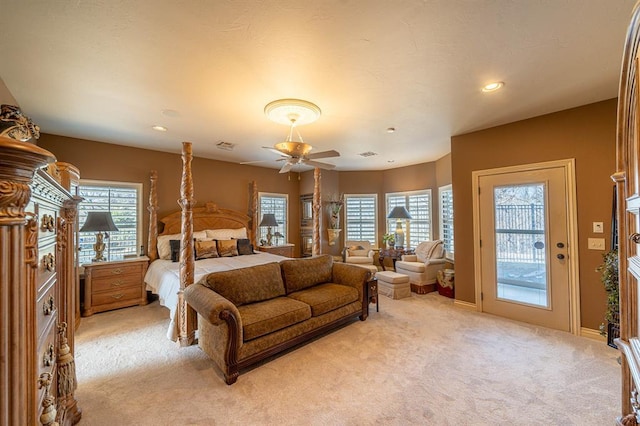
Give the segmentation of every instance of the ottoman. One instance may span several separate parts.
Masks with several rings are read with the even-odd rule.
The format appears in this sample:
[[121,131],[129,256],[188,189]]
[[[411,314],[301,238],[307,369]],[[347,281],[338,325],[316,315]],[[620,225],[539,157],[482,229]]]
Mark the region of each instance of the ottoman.
[[376,275],[378,282],[378,293],[394,299],[399,299],[409,297],[411,296],[411,289],[409,280],[409,276],[391,271],[379,271]]

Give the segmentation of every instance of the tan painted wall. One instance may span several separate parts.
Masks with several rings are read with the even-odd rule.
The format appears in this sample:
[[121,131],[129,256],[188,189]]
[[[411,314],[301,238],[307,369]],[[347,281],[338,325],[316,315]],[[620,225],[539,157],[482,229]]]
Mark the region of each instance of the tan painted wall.
[[[180,198],[180,184],[182,168],[182,160],[180,155],[45,134],[38,140],[38,145],[53,152],[59,161],[64,161],[76,165],[81,173],[81,178],[130,182],[142,182],[144,186],[144,206],[148,204],[149,186],[149,172],[153,169],[158,171],[158,218],[180,209],[176,201]],[[201,158],[193,158],[192,169],[194,184],[194,197],[199,205],[212,201],[221,207],[248,212],[249,185],[252,180],[257,181],[259,191],[264,192],[286,193],[289,197],[289,241],[294,243],[299,251],[299,183],[296,175],[280,174],[274,169],[243,165]],[[144,246],[147,241],[148,217],[144,210]]]
[[[576,166],[579,250],[579,282],[581,297],[580,303],[582,326],[596,330],[603,321],[606,302],[606,295],[595,268],[602,262],[602,251],[587,250],[587,237],[606,237],[606,248],[610,243],[612,192],[613,183],[609,177],[615,170],[616,101],[613,99],[581,107],[468,134],[453,137],[451,158],[455,216],[454,221],[455,243],[456,299],[475,303],[474,282],[472,196],[471,171],[569,158],[575,158]],[[604,221],[605,234],[592,234],[593,221]]]
[[17,102],[9,90],[6,86],[2,79],[0,79],[0,104],[5,104],[19,106]]

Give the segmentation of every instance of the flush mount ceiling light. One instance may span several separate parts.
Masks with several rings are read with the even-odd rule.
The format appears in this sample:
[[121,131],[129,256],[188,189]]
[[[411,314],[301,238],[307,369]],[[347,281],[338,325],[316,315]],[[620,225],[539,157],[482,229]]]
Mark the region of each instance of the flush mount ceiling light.
[[264,109],[265,115],[271,120],[279,124],[290,125],[293,123],[297,126],[311,123],[317,120],[321,114],[320,108],[316,105],[310,102],[298,99],[281,99],[268,103]]
[[160,132],[166,132],[168,129],[166,127],[159,125],[156,125],[152,126],[152,129]]
[[486,85],[482,88],[482,91],[486,93],[496,91],[500,89],[504,86],[504,82],[499,81],[497,82],[493,82]]

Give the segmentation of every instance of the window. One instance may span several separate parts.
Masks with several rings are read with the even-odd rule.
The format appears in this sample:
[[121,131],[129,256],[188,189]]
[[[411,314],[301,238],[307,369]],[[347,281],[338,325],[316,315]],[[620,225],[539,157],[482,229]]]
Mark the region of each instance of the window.
[[[105,240],[106,246],[105,256],[110,260],[121,260],[126,255],[134,255],[139,253],[142,237],[141,205],[142,183],[130,183],[81,180],[78,191],[80,196],[85,199],[79,204],[79,226],[82,227],[89,211],[110,211],[118,231],[109,233],[109,238]],[[95,254],[93,247],[96,239],[94,232],[81,232],[79,236],[79,264],[90,263]]]
[[[288,194],[263,193],[259,193],[259,219],[261,222],[263,214],[274,213],[278,227],[271,227],[272,239],[272,245],[277,245],[287,243],[288,203]],[[268,227],[258,227],[258,240],[267,240]],[[277,231],[281,236],[275,236]]]
[[344,198],[345,218],[345,237],[346,241],[369,241],[372,245],[377,246],[377,194],[345,194]]
[[[386,194],[387,211],[386,216],[388,216],[392,209],[397,206],[405,206],[413,219],[407,220],[402,223],[405,234],[405,246],[409,248],[414,248],[421,242],[431,240],[431,190],[416,191],[397,193],[390,193]],[[396,219],[387,219],[387,232],[391,233],[395,232],[396,226]]]
[[440,206],[439,210],[440,214],[439,220],[440,224],[440,237],[443,241],[448,258],[453,259],[454,253],[454,247],[453,216],[454,212],[453,207],[453,198],[452,185],[447,185],[439,188],[439,202]]

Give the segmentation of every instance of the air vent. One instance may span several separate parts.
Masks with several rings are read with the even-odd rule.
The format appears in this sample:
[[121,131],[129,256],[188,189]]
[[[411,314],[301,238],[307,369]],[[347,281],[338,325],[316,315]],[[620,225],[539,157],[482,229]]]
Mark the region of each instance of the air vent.
[[234,149],[235,145],[235,144],[228,142],[222,141],[220,141],[216,143],[216,147],[224,150],[231,151]]
[[367,152],[360,153],[359,155],[365,157],[369,157],[374,156],[379,154],[376,153],[371,151],[367,151]]

